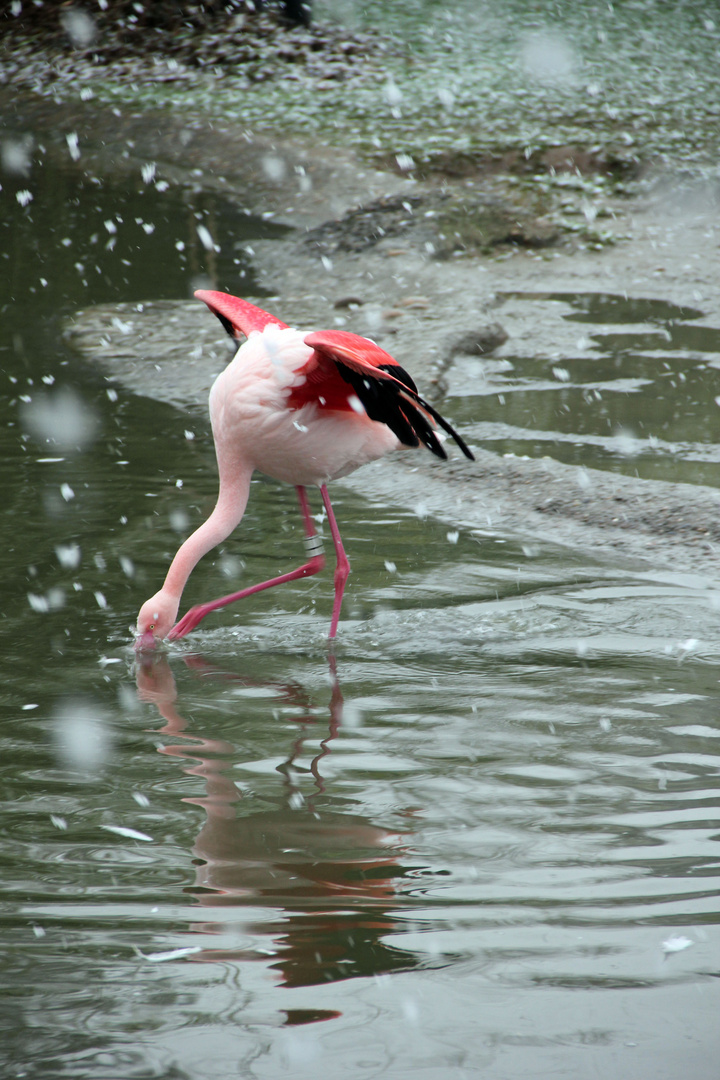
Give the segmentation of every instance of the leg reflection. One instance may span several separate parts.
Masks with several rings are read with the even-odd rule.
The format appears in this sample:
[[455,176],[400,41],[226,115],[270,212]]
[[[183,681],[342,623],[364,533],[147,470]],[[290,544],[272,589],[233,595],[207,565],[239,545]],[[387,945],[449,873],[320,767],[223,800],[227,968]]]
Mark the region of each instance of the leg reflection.
[[[165,724],[159,731],[166,739],[159,752],[183,760],[183,772],[203,779],[204,793],[182,800],[201,807],[206,813],[192,849],[196,864],[196,883],[187,890],[201,908],[226,908],[223,921],[194,924],[193,931],[223,937],[217,948],[204,948],[193,960],[265,960],[269,953],[282,985],[292,987],[407,969],[416,965],[416,956],[388,945],[384,939],[397,928],[397,914],[408,902],[398,887],[419,868],[402,865],[406,835],[385,829],[353,811],[350,798],[332,793],[322,775],[322,765],[341,732],[343,700],[334,661],[330,659],[330,697],[326,714],[327,732],[309,766],[301,764],[304,745],[321,721],[311,695],[297,683],[261,683],[254,679],[214,669],[200,657],[184,658],[198,677],[229,680],[250,692],[260,686],[298,713],[291,718],[300,728],[285,758],[275,767],[282,778],[279,793],[269,801],[265,787],[261,798],[243,796],[231,776],[237,749],[228,741],[190,732],[181,712],[175,681],[166,657],[157,655],[140,664],[136,673],[140,700],[154,704]],[[314,792],[304,798],[300,785],[312,774]],[[227,909],[238,908],[236,920],[227,922]],[[236,943],[239,929],[243,944]]]

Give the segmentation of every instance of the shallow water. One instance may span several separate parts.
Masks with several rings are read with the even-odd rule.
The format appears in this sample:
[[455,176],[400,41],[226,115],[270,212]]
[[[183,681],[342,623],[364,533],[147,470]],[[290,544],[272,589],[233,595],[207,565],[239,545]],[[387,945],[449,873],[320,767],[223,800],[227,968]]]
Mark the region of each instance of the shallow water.
[[603,293],[516,293],[500,295],[500,315],[511,308],[516,316],[521,308],[547,321],[549,308],[558,322],[553,354],[539,355],[531,341],[509,342],[489,359],[462,357],[448,376],[450,393],[464,399],[454,413],[483,445],[496,451],[536,457],[545,455],[567,462],[649,478],[720,486],[720,328],[708,325],[700,308],[681,307],[661,300]]
[[[49,167],[22,182],[35,196],[23,211],[7,185],[2,233],[13,285],[2,315],[2,478],[3,682],[0,697],[0,782],[4,834],[0,1060],[6,1077],[166,1078],[312,1076],[528,1076],[709,1078],[716,1076],[720,957],[718,939],[720,590],[702,575],[631,569],[559,547],[432,521],[418,512],[368,502],[339,486],[334,499],[353,569],[334,658],[326,651],[332,575],[286,586],[208,619],[198,632],[145,666],[134,664],[129,629],[141,600],[156,587],[181,536],[209,510],[216,487],[207,428],[188,416],[110,385],[63,346],[57,334],[63,312],[92,302],[186,295],[199,273],[230,287],[238,253],[195,246],[194,262],[169,256],[197,221],[220,220],[248,240],[266,226],[217,201],[197,220],[190,192],[93,183],[99,213],[87,208],[87,185]],[[228,580],[259,581],[303,558],[294,493],[260,479],[238,536],[195,571],[186,603],[227,590]],[[691,333],[694,315],[648,307],[631,315],[606,297],[590,315],[626,343],[598,347],[599,384],[622,377],[642,383],[637,393],[609,392],[624,407],[652,387],[650,322]],[[465,431],[484,418],[480,396],[449,401],[448,414]],[[134,244],[105,251],[113,211],[132,223]],[[505,399],[538,403],[553,395],[530,384]],[[691,477],[702,467],[681,446],[672,461]],[[557,358],[580,385],[588,376],[580,361]],[[576,298],[562,298],[558,316],[580,314]],[[706,357],[717,349],[715,337],[688,346]],[[567,430],[594,430],[576,409]],[[160,279],[151,245],[162,240]],[[558,386],[573,409],[573,386]]]

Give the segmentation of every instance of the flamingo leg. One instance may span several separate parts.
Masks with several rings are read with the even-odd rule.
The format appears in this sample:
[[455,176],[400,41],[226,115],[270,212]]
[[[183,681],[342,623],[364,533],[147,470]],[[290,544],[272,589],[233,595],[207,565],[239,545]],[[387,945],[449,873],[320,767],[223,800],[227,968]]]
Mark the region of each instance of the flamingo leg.
[[[304,487],[297,485],[297,492],[305,527],[308,561],[296,569],[261,583],[246,588],[215,600],[199,604],[191,608],[171,630],[168,635],[168,640],[176,640],[183,637],[192,630],[211,612],[253,594],[286,582],[313,575],[324,568],[325,558],[322,549],[322,542],[316,531],[310,512],[306,491]],[[331,521],[331,528],[337,530],[331,510],[328,510]]]
[[350,564],[345,552],[342,541],[328,493],[326,485],[322,485],[320,489],[323,501],[327,514],[336,554],[337,561],[334,576],[335,593],[329,638],[335,638],[337,630],[345,585],[350,571]]

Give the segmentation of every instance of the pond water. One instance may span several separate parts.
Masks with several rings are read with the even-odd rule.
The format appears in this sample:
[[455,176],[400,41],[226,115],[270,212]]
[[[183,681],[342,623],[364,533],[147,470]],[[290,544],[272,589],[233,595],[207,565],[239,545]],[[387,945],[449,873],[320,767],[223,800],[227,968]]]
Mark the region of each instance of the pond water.
[[[717,584],[697,574],[625,567],[555,546],[437,521],[338,487],[334,500],[353,568],[335,653],[326,648],[333,582],[330,573],[265,594],[214,617],[166,655],[136,666],[129,630],[141,601],[155,588],[181,535],[208,511],[215,491],[212,446],[201,421],[110,385],[62,344],[62,315],[93,302],[185,296],[203,273],[227,288],[243,274],[249,294],[258,295],[241,248],[270,227],[220,199],[142,182],[98,183],[46,165],[2,190],[2,256],[8,280],[0,320],[2,479],[3,682],[0,697],[0,781],[3,843],[0,1057],[4,1077],[112,1079],[257,1077],[538,1077],[714,1078],[717,1073],[720,945],[718,936],[720,595]],[[293,491],[259,479],[239,534],[195,571],[187,603],[227,590],[228,579],[261,580],[303,557]],[[602,346],[633,386],[609,388],[619,424],[649,377],[651,342],[612,338]],[[517,451],[562,426],[531,418],[542,391],[505,385]],[[712,398],[686,428],[667,434],[689,476],[698,467],[684,449],[710,443],[700,432]],[[486,419],[481,394],[448,402],[448,415],[471,433]],[[551,391],[573,410],[588,376],[580,361],[559,359],[572,376]],[[714,336],[689,346],[704,353],[684,385],[711,379]],[[198,224],[239,241],[216,252],[196,242]],[[613,449],[598,443],[579,459],[596,464]],[[691,333],[693,313],[671,314],[680,334]],[[559,298],[558,317],[579,312],[577,298]]]
[[449,375],[449,392],[463,401],[455,406],[455,415],[483,445],[496,451],[539,457],[545,454],[566,462],[648,478],[720,486],[720,329],[707,324],[702,311],[654,299],[602,293],[520,293],[499,294],[502,315],[542,311],[545,320],[550,307],[556,316],[555,347],[551,356],[538,354],[531,341],[507,343],[501,353],[485,358],[460,357]]

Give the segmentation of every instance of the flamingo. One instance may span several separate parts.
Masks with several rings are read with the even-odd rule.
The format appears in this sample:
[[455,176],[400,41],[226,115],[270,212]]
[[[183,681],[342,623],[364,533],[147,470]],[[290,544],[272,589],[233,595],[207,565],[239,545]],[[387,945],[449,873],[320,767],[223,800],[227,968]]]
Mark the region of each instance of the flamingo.
[[[327,483],[396,449],[423,444],[439,458],[448,457],[435,429],[436,424],[451,436],[468,459],[475,460],[462,438],[438,412],[419,396],[414,380],[391,356],[371,340],[342,330],[303,331],[294,329],[249,302],[223,292],[199,289],[194,295],[208,306],[233,338],[246,337],[231,363],[219,374],[210,391],[209,407],[219,475],[219,491],[215,508],[205,522],[184,541],[173,559],[162,588],[142,605],[137,619],[136,650],[153,649],[161,640],[180,640],[211,612],[267,588],[318,573],[325,565],[322,544],[312,520],[306,488],[319,486],[336,554],[333,606],[329,637],[336,635],[344,590],[350,567],[327,491]],[[184,586],[200,558],[228,537],[243,518],[254,469],[295,486],[305,529],[307,561],[301,566],[269,580],[191,608],[179,622],[175,623]]]

